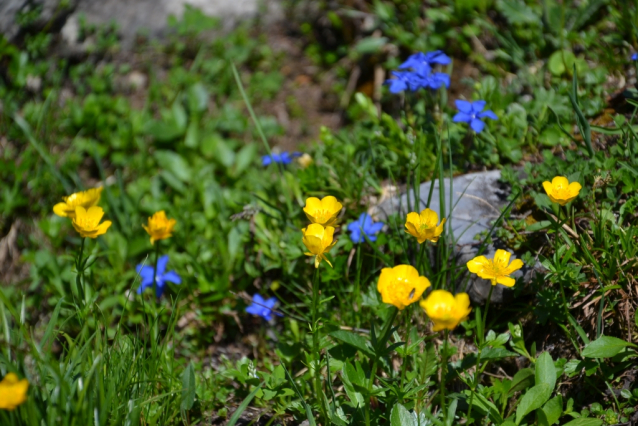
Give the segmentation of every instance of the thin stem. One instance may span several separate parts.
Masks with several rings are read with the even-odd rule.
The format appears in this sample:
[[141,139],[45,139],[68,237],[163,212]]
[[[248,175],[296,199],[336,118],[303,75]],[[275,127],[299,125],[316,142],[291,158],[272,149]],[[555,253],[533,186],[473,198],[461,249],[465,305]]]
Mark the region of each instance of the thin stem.
[[406,330],[405,345],[404,347],[406,351],[406,358],[405,356],[402,363],[401,382],[401,389],[402,391],[405,382],[405,378],[408,367],[407,349],[409,346],[410,334],[412,322],[411,323],[412,312],[411,307],[414,305],[410,305],[405,309],[406,315]]
[[360,319],[361,315],[360,313],[362,305],[362,301],[360,289],[360,278],[362,266],[361,261],[361,251],[363,245],[359,244],[356,249],[356,265],[355,290],[356,312],[356,323],[357,327],[360,327]]
[[319,268],[316,268],[313,280],[312,291],[312,322],[311,326],[312,338],[312,352],[314,375],[314,390],[318,403],[321,414],[324,420],[323,424],[327,424],[327,415],[323,403],[322,387],[320,374],[321,366],[320,360],[321,360],[319,344],[320,337],[318,328],[319,306]]
[[155,295],[157,296],[157,287],[158,263],[160,247],[160,242],[159,240],[155,242],[155,260],[154,265],[155,263],[153,274],[153,290]]
[[448,342],[449,332],[446,328],[444,335],[443,350],[441,354],[441,366],[440,389],[441,409],[443,414],[444,422],[447,426],[447,416],[445,394],[445,379],[447,372],[447,360]]
[[[492,293],[495,286],[496,285],[492,284],[491,283],[490,288],[486,302],[485,310],[483,320],[483,330],[484,334],[486,333],[487,319],[488,312],[491,300]],[[481,341],[481,343],[485,341],[484,336],[482,336]]]
[[471,417],[472,410],[474,397],[476,388],[478,384],[481,372],[480,366],[482,349],[483,343],[485,341],[485,337],[487,320],[487,316],[494,286],[491,283],[490,288],[486,302],[485,310],[482,321],[483,325],[483,336],[478,336],[480,344],[478,350],[476,366],[476,369],[472,386],[468,412],[467,419],[467,424],[470,424],[472,422]]
[[79,277],[76,281],[78,296],[84,301],[84,293],[83,289],[84,281],[84,268],[82,264],[83,258],[83,253],[85,245],[86,238],[83,236],[80,249],[76,265],[76,269]]

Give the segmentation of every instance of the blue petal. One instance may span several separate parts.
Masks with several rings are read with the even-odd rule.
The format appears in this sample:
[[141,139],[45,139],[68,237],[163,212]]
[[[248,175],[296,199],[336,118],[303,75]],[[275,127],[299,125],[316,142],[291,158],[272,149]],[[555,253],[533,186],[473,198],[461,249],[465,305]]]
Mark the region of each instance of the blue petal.
[[259,306],[254,304],[249,305],[251,306],[246,307],[245,311],[250,314],[256,315],[260,315],[262,310],[263,309]]
[[370,241],[371,242],[375,242],[377,240],[377,236],[373,234],[367,234],[368,238]]
[[400,69],[414,68],[425,62],[425,55],[421,52],[417,52],[409,57],[409,58],[398,67]]
[[138,265],[136,269],[141,278],[141,284],[144,285],[144,284],[148,285],[150,283],[151,285],[153,280],[154,274],[154,268],[147,266]]
[[170,282],[179,285],[182,281],[180,276],[174,271],[169,271],[162,276],[162,280]]
[[450,57],[448,57],[445,53],[440,50],[436,50],[436,51],[426,53],[425,55],[427,59],[427,62],[431,64],[433,63],[437,63],[442,65],[446,65],[450,63],[451,61]]
[[140,286],[137,291],[138,294],[142,294],[142,293],[146,288],[151,287],[152,287],[152,281],[150,282],[142,282]]
[[361,228],[356,228],[351,231],[350,238],[353,243],[358,244],[363,242],[364,238],[362,234]]
[[382,222],[378,222],[373,224],[372,224],[366,229],[366,233],[369,235],[371,234],[375,234],[381,231],[384,225],[384,223]]
[[472,103],[464,100],[455,100],[455,103],[457,108],[460,112],[470,114],[472,111]]
[[271,297],[264,302],[264,305],[271,309],[274,308],[275,305],[278,301],[276,297]]
[[165,289],[165,285],[163,282],[159,281],[157,282],[156,291],[156,297],[159,298],[163,295]]
[[263,305],[265,301],[264,300],[262,296],[260,294],[256,293],[257,294],[254,294],[252,299],[254,304]]
[[271,156],[267,155],[263,155],[265,156],[262,156],[262,166],[267,166],[271,164],[272,163],[272,159]]
[[471,115],[467,113],[463,112],[458,112],[453,118],[453,122],[464,122],[469,123],[472,119]]
[[473,103],[472,108],[475,113],[477,113],[481,112],[485,108],[486,102],[487,101],[482,100],[478,100],[474,102]]
[[450,77],[448,74],[444,73],[434,73],[432,77],[433,80],[437,82],[437,89],[442,85],[440,84],[444,84],[446,88],[449,88],[450,84]]
[[394,80],[389,80],[386,82],[390,85],[389,90],[389,91],[394,94],[399,93],[406,90],[408,86],[406,82],[405,81],[393,79]]
[[372,218],[366,213],[362,213],[359,218],[359,222],[364,230],[371,226],[373,222]]
[[351,232],[358,230],[363,226],[361,224],[358,219],[357,221],[350,222],[347,226],[347,230]]
[[157,262],[157,275],[161,277],[164,273],[166,269],[167,264],[169,260],[169,256],[167,255],[163,255],[165,256],[160,256]]
[[631,60],[635,60],[634,61],[638,60],[638,53],[635,53],[631,55]]
[[479,133],[484,129],[485,123],[479,119],[475,119],[477,118],[471,120],[470,127],[477,133]]
[[489,118],[493,120],[498,120],[498,116],[492,111],[491,110],[487,110],[477,114],[478,119],[479,118]]

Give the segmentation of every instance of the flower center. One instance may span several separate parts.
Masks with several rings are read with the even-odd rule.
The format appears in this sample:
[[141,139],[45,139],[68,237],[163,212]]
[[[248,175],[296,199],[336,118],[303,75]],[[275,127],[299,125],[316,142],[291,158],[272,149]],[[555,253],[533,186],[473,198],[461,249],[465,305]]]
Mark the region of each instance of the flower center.
[[330,219],[331,215],[329,211],[325,210],[317,210],[314,215],[318,223],[323,223]]
[[419,227],[420,232],[421,231],[424,231],[430,228],[428,224],[426,223],[421,223]]

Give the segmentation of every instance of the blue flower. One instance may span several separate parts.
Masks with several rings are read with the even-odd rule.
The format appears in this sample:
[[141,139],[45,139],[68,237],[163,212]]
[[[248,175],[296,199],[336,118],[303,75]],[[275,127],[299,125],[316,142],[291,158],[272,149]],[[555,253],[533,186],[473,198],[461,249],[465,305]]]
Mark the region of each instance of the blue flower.
[[447,73],[435,72],[421,77],[421,83],[422,87],[429,88],[433,90],[438,90],[441,86],[445,85],[446,88],[449,88],[450,82],[450,77]]
[[433,65],[437,64],[446,65],[451,63],[451,59],[444,53],[440,50],[436,50],[428,53],[419,52],[412,55],[404,62],[399,67],[399,69],[404,69],[411,68],[416,72],[423,75],[429,74]]
[[[156,294],[157,298],[161,297],[166,287],[166,282],[171,282],[175,284],[181,284],[181,277],[174,271],[165,272],[169,258],[168,254],[163,256],[159,257],[157,264],[156,285]],[[139,295],[148,287],[153,287],[154,267],[139,264],[136,268],[137,273],[141,276],[141,284],[137,291]]]
[[302,155],[300,152],[295,152],[291,153],[287,152],[282,152],[284,153],[278,154],[266,155],[262,156],[262,165],[267,166],[273,163],[277,163],[286,165],[291,163],[294,157],[298,157]]
[[409,89],[412,91],[416,91],[420,86],[420,79],[417,74],[412,72],[408,72],[392,71],[391,74],[397,78],[393,79],[386,80],[385,84],[388,84],[390,92],[395,94]]
[[272,318],[272,314],[274,313],[279,316],[284,316],[280,313],[272,311],[277,301],[276,297],[272,297],[266,300],[260,295],[256,293],[253,297],[253,303],[246,308],[246,312],[255,315],[260,316],[266,320],[266,321],[270,321]]
[[638,53],[635,53],[631,55],[630,59],[634,61],[638,60]]
[[485,123],[481,120],[484,118],[489,118],[496,121],[498,118],[494,112],[490,110],[483,111],[486,105],[485,101],[481,100],[470,102],[462,100],[456,100],[455,103],[459,111],[453,118],[453,122],[465,122],[469,124],[472,129],[477,133],[479,133],[484,129]]
[[370,241],[376,241],[378,231],[379,233],[385,224],[381,222],[374,223],[371,217],[366,213],[362,213],[357,221],[351,222],[346,229],[351,232],[350,237],[353,243],[359,244],[365,241],[364,233]]

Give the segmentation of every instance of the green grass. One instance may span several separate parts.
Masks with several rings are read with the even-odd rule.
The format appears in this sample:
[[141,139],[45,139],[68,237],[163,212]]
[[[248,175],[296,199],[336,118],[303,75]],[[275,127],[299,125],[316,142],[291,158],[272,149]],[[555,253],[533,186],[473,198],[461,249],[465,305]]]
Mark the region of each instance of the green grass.
[[[634,421],[638,392],[633,380],[636,351],[636,307],[638,174],[635,89],[618,85],[631,79],[638,6],[630,2],[588,0],[573,7],[556,1],[436,1],[425,7],[418,1],[384,0],[369,4],[370,21],[364,31],[347,5],[317,2],[323,20],[298,22],[307,59],[334,78],[331,96],[351,101],[343,106],[344,124],[339,130],[320,129],[318,140],[306,141],[297,148],[312,155],[313,164],[261,167],[261,159],[285,131],[272,114],[280,92],[287,90],[282,72],[287,56],[270,48],[267,36],[241,27],[222,39],[207,41],[200,35],[218,24],[191,8],[166,41],[138,46],[130,64],[122,60],[112,28],[82,28],[97,39],[94,53],[75,65],[46,53],[53,39],[46,33],[31,34],[18,46],[0,39],[0,147],[0,252],[5,256],[0,274],[0,373],[14,372],[31,383],[26,402],[13,411],[0,410],[1,425],[197,425],[219,418],[238,425],[256,411],[262,424],[441,425],[471,424],[600,426]],[[456,290],[465,279],[466,266],[453,260],[452,236],[446,231],[427,257],[413,238],[404,232],[405,217],[391,216],[377,241],[353,245],[345,226],[375,204],[391,185],[416,194],[418,183],[485,168],[499,168],[513,195],[497,226],[477,244],[500,240],[528,265],[541,264],[545,269],[530,283],[517,282],[511,304],[474,305],[470,317],[448,335],[434,332],[418,303],[400,311],[382,302],[376,286],[381,269],[403,263],[415,265],[437,289]],[[411,53],[440,48],[452,57],[452,90],[392,96],[384,87],[378,100],[366,96],[375,65],[391,71]],[[85,242],[86,271],[78,272],[76,263],[81,241],[68,219],[55,216],[51,208],[66,194],[100,185],[105,186],[100,204],[113,224],[105,235]],[[137,264],[152,265],[156,255],[141,225],[158,209],[177,219],[174,236],[159,245],[183,280],[157,300],[150,290],[138,296]],[[302,210],[307,197],[335,195],[343,204],[335,246],[316,273],[301,241],[301,229],[309,223]],[[455,98],[484,99],[499,118],[478,135],[467,134],[467,125],[452,123]],[[583,184],[578,198],[564,208],[550,202],[541,185],[558,174]],[[253,293],[278,297],[282,315],[269,324],[243,312]],[[141,90],[125,86],[133,70],[149,79]],[[363,67],[355,94],[345,91],[354,67]],[[290,116],[305,115],[292,101]],[[450,205],[450,194],[441,194],[441,205]],[[29,85],[37,76],[41,89]]]

